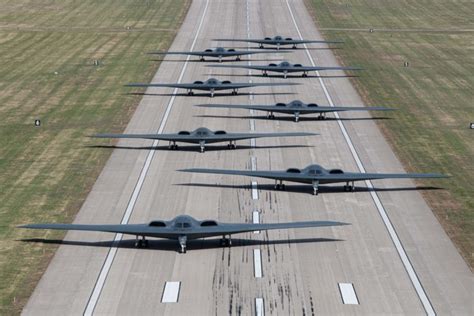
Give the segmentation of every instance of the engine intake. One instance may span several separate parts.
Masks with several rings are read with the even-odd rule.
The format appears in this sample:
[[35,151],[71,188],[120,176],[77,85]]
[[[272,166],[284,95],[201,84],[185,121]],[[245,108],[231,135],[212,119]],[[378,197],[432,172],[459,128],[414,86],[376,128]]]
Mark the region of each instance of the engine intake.
[[203,221],[200,225],[202,227],[216,226],[218,225],[216,221],[212,220],[207,220]]
[[166,223],[165,223],[162,221],[153,221],[149,223],[149,226],[152,227],[166,227]]

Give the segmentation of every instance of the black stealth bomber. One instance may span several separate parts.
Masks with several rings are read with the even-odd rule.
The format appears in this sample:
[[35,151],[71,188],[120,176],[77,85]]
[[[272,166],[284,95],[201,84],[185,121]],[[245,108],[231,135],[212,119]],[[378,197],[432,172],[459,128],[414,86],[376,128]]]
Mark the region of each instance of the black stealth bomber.
[[223,58],[227,58],[234,57],[236,61],[240,61],[242,56],[258,54],[273,53],[287,53],[288,51],[269,50],[265,51],[258,50],[254,51],[244,50],[228,49],[222,47],[210,48],[203,51],[179,51],[155,52],[151,52],[148,54],[159,55],[183,55],[198,56],[202,62],[206,60],[204,59],[208,57],[213,58],[218,58],[218,62],[222,62]]
[[292,114],[295,118],[295,122],[299,122],[299,116],[307,114],[319,114],[318,119],[325,119],[325,114],[329,112],[352,111],[390,111],[394,109],[383,107],[363,107],[321,106],[315,103],[305,103],[299,100],[294,100],[287,103],[277,103],[273,105],[241,105],[219,104],[206,104],[194,105],[198,107],[215,108],[244,109],[262,111],[268,112],[268,118],[275,118],[274,113]]
[[232,95],[238,95],[238,89],[254,87],[265,86],[273,86],[294,85],[298,85],[298,83],[233,83],[227,80],[223,81],[218,80],[214,78],[211,78],[205,81],[195,81],[192,83],[148,83],[150,84],[143,83],[133,83],[125,85],[128,87],[166,87],[184,89],[188,90],[188,95],[194,95],[193,89],[194,90],[210,91],[210,97],[214,97],[215,91],[232,90]]
[[313,194],[317,196],[319,185],[323,184],[340,183],[345,183],[344,188],[345,191],[354,191],[354,182],[359,181],[383,179],[422,178],[444,178],[448,177],[437,173],[384,173],[373,173],[345,172],[340,169],[326,169],[319,165],[314,164],[308,166],[304,169],[292,168],[280,171],[260,171],[238,170],[212,169],[203,169],[197,168],[178,170],[179,171],[197,173],[207,173],[218,174],[237,175],[266,178],[275,180],[275,189],[284,189],[283,181],[313,184]]
[[278,50],[282,46],[286,46],[291,45],[295,50],[298,44],[319,43],[324,43],[328,44],[333,43],[344,43],[341,41],[335,41],[313,40],[302,40],[294,39],[290,37],[285,37],[278,35],[273,37],[267,37],[259,39],[228,39],[230,38],[213,39],[214,41],[233,42],[242,42],[259,44],[259,48],[264,48],[264,45],[278,46],[277,47]]
[[169,239],[178,241],[180,246],[180,252],[185,254],[187,241],[197,239],[218,236],[223,236],[222,244],[231,245],[230,235],[235,234],[256,231],[280,229],[322,227],[348,225],[347,223],[331,221],[314,221],[298,222],[276,223],[261,224],[241,223],[224,223],[213,220],[207,220],[199,221],[188,215],[180,215],[169,221],[157,220],[142,224],[107,224],[103,225],[71,224],[32,224],[19,226],[19,228],[38,229],[71,230],[107,232],[133,235],[137,236],[135,245],[138,247],[149,245],[145,237],[149,237]]
[[319,135],[314,133],[300,132],[272,133],[229,133],[223,130],[213,131],[204,127],[200,127],[193,131],[181,131],[177,133],[167,134],[99,134],[92,136],[98,138],[128,138],[151,139],[162,140],[169,141],[169,149],[178,149],[176,142],[190,143],[193,144],[199,144],[201,153],[205,151],[205,145],[210,143],[229,142],[228,149],[236,149],[236,140],[242,140],[255,138],[272,137],[284,137],[307,136]]
[[284,61],[278,64],[272,63],[265,65],[209,65],[206,67],[232,68],[236,68],[257,70],[262,71],[262,76],[268,76],[268,72],[273,72],[282,73],[285,79],[289,73],[296,73],[301,72],[303,77],[307,77],[307,73],[310,71],[317,71],[340,70],[362,70],[361,68],[353,67],[342,67],[332,66],[328,67],[320,66],[304,66],[301,64],[293,64],[287,61]]

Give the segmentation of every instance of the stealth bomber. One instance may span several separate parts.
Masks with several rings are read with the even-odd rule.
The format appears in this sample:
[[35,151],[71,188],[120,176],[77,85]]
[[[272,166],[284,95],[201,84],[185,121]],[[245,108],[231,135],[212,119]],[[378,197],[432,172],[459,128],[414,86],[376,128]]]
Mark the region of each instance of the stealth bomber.
[[214,97],[215,91],[232,90],[232,95],[238,95],[238,89],[254,87],[267,86],[275,86],[294,85],[298,85],[298,83],[233,83],[227,80],[223,81],[218,80],[214,78],[211,78],[205,81],[195,81],[192,83],[148,83],[150,84],[142,83],[133,83],[125,85],[128,87],[164,87],[184,89],[188,90],[188,95],[192,96],[194,94],[193,90],[210,91],[210,97]]
[[313,164],[303,169],[291,168],[281,171],[261,171],[239,170],[211,169],[202,169],[196,168],[179,170],[179,171],[197,173],[236,175],[265,178],[275,180],[275,189],[285,189],[283,181],[312,184],[314,196],[318,194],[318,189],[321,184],[341,183],[347,183],[343,186],[345,191],[355,191],[354,181],[359,181],[383,179],[422,178],[446,178],[447,176],[436,173],[372,173],[346,172],[340,169],[326,169],[319,165]]
[[242,140],[255,138],[272,137],[284,137],[307,136],[319,135],[314,133],[300,132],[274,133],[229,133],[223,130],[213,131],[203,126],[192,131],[181,131],[177,133],[169,134],[99,134],[92,136],[98,138],[130,138],[149,139],[169,141],[169,149],[178,149],[177,142],[189,143],[194,144],[199,144],[201,153],[204,152],[206,144],[222,142],[229,142],[228,147],[230,149],[236,149],[236,140]]
[[221,245],[231,246],[231,241],[230,236],[234,234],[257,231],[280,229],[324,227],[347,225],[347,223],[332,221],[314,221],[298,222],[276,223],[261,224],[241,223],[224,223],[213,220],[197,220],[190,216],[186,215],[180,215],[169,221],[157,220],[142,224],[107,224],[103,225],[71,224],[32,224],[19,226],[19,228],[38,229],[67,230],[90,231],[107,232],[121,234],[136,235],[136,247],[148,246],[148,241],[145,237],[161,238],[173,240],[177,240],[180,246],[180,252],[185,254],[187,241],[197,239],[218,236],[222,236]]
[[272,50],[263,51],[259,50],[254,51],[244,50],[228,49],[221,47],[215,48],[210,48],[203,51],[179,51],[171,52],[173,51],[161,52],[151,52],[148,54],[159,55],[183,55],[198,56],[200,59],[200,61],[205,61],[205,58],[217,58],[219,62],[222,62],[223,58],[230,58],[235,57],[235,61],[240,61],[242,56],[258,54],[271,53],[288,53],[288,51]]
[[298,44],[319,43],[323,43],[327,44],[336,43],[344,43],[341,41],[335,41],[313,40],[302,40],[294,39],[290,37],[285,37],[278,35],[273,37],[267,37],[259,39],[232,39],[228,38],[214,39],[214,41],[233,42],[242,42],[259,44],[259,48],[264,48],[264,45],[276,46],[278,50],[282,46],[287,46],[291,45],[293,49],[296,49]]
[[315,66],[304,66],[301,64],[293,64],[287,61],[284,61],[278,64],[272,63],[265,65],[209,65],[206,67],[232,68],[236,68],[257,70],[262,71],[262,76],[268,76],[268,72],[282,73],[285,79],[289,73],[302,73],[302,77],[307,77],[309,71],[315,71],[341,70],[362,70],[362,68],[352,67],[339,67],[335,66],[331,67]]
[[390,111],[394,109],[383,107],[370,107],[330,106],[321,106],[315,103],[305,103],[299,100],[295,100],[287,103],[277,103],[273,105],[241,105],[219,104],[201,104],[196,106],[200,107],[213,108],[245,109],[269,112],[268,113],[268,118],[275,119],[274,113],[292,114],[294,116],[295,122],[298,122],[300,115],[315,114],[319,114],[318,119],[325,120],[325,115],[330,112],[351,111]]

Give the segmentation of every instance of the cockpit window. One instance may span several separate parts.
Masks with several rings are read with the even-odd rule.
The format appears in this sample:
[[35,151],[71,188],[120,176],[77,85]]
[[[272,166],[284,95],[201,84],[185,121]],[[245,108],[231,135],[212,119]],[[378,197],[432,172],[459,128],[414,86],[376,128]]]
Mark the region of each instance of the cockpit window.
[[174,226],[177,228],[190,228],[191,226],[191,224],[187,222],[176,222]]

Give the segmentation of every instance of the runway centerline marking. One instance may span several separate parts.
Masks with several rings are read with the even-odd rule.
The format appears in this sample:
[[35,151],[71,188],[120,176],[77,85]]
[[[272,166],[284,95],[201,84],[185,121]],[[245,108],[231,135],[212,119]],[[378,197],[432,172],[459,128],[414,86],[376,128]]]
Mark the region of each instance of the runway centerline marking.
[[[260,222],[260,214],[258,210],[254,211],[253,210],[252,216],[252,220],[253,224],[259,224]],[[261,231],[255,231],[252,233],[257,234],[261,233],[259,232]]]
[[261,250],[259,249],[255,249],[253,250],[254,268],[254,274],[255,278],[262,278],[263,276],[262,269],[261,254]]
[[255,312],[256,316],[264,316],[264,302],[263,298],[256,298],[255,301]]
[[[118,249],[117,246],[123,237],[121,233],[115,235],[112,246],[109,251],[100,272],[91,295],[85,308],[84,315],[93,315],[96,306],[107,277]],[[155,152],[153,149],[159,144],[159,140],[154,140],[142,169],[138,180],[128,204],[126,210],[120,224],[127,224],[130,218],[142,187],[147,173],[151,164]],[[165,127],[168,118],[175,100],[178,89],[175,88],[168,104],[164,115],[162,119],[158,130],[158,134],[162,133]],[[209,0],[207,0],[196,33],[189,51],[193,51],[195,45],[203,23],[209,4]],[[191,56],[188,55],[181,71],[178,81],[180,83],[186,70],[189,60]]]
[[[396,232],[380,199],[374,190],[374,187],[371,181],[367,180],[365,182],[370,191],[371,196],[385,225],[391,239],[394,244],[403,264],[427,315],[436,315],[433,307],[414,269],[402,244]],[[340,129],[355,161],[360,171],[361,172],[365,173],[366,171],[345,127],[340,118],[339,114],[336,111],[334,114],[337,120]],[[330,106],[334,107],[334,103],[329,93],[325,84],[318,71],[316,71],[319,81]],[[291,17],[300,39],[303,39],[302,35],[296,21],[288,0],[285,0],[290,13]],[[312,65],[316,66],[306,44],[303,44],[306,53]]]
[[343,303],[343,304],[350,305],[359,305],[359,301],[352,283],[338,283],[338,285]]
[[178,301],[181,284],[181,282],[179,281],[169,281],[165,283],[165,285],[162,296],[161,303],[177,303]]
[[[252,200],[258,200],[259,196],[258,191],[257,181],[251,181]],[[246,14],[247,34],[247,38],[250,39],[250,27],[249,8],[249,4],[248,0],[246,2]],[[254,150],[251,157],[251,170],[256,172],[256,161],[257,161]],[[250,127],[250,131],[253,132],[255,131],[255,121],[252,117],[249,121]],[[250,141],[250,145],[253,150],[256,147],[256,138],[251,138]],[[252,91],[249,94],[249,104],[252,104],[253,96]],[[251,69],[248,69],[249,80],[247,81],[252,84],[251,73]],[[248,66],[251,66],[251,55],[248,55],[248,63],[247,61]],[[247,50],[250,50],[250,43],[247,43]],[[253,110],[249,110],[251,116],[253,116],[254,112]]]

